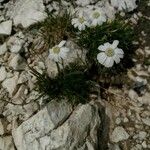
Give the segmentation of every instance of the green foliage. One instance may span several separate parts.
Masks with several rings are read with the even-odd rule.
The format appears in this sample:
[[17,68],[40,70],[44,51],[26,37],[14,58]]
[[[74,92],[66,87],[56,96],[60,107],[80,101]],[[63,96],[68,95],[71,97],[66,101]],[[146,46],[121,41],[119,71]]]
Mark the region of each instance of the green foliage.
[[[94,69],[96,69],[98,74],[101,76],[109,77],[114,76],[121,73],[125,71],[129,68],[133,66],[132,57],[133,59],[134,53],[134,48],[132,44],[132,42],[134,38],[134,32],[130,25],[119,19],[117,19],[111,22],[107,22],[102,25],[94,27],[88,28],[85,30],[79,33],[78,38],[78,45],[88,50],[87,54],[87,58]],[[100,51],[98,50],[98,46],[101,45],[102,45],[107,42],[111,43],[115,40],[119,40],[119,45],[117,46],[123,50],[125,54],[124,57],[119,64],[115,64],[112,68],[107,68],[98,63],[97,59],[97,55]]]
[[[88,99],[88,97],[90,89],[90,85],[88,81],[88,79],[84,71],[84,67],[78,66],[74,63],[73,63],[68,66],[62,71],[58,73],[58,75],[54,78],[49,77],[46,73],[41,74],[36,71],[35,69],[31,68],[32,74],[36,76],[37,78],[37,83],[36,81],[37,86],[36,86],[39,93],[43,96],[47,95],[49,97],[48,99],[49,101],[55,99],[59,100],[60,99],[63,97],[65,98],[73,104],[81,103],[85,103]],[[78,71],[77,69],[78,67]]]
[[74,29],[71,24],[71,15],[66,12],[65,13],[56,15],[51,14],[53,13],[48,13],[48,17],[42,22],[40,22],[32,26],[31,26],[29,30],[33,32],[38,33],[43,39],[43,40],[47,46],[48,47],[53,47],[53,46],[58,44],[63,40],[67,40],[69,38],[74,36]]

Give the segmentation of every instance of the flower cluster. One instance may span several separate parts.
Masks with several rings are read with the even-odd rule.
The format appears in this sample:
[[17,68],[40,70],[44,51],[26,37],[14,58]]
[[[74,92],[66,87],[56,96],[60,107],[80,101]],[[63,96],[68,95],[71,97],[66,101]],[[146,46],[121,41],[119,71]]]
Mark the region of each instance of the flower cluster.
[[105,23],[106,21],[106,16],[102,10],[103,9],[96,7],[98,8],[89,8],[84,11],[82,10],[81,12],[77,12],[76,15],[77,17],[72,19],[72,25],[76,28],[78,28],[81,32],[81,30],[85,30],[86,27],[91,27],[99,25],[102,25],[104,21]]

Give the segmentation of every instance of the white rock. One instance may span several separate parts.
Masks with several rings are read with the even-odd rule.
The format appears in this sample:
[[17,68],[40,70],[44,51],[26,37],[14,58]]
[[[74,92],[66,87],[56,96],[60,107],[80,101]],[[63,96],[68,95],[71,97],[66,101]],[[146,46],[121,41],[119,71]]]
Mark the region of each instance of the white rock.
[[0,45],[0,55],[6,54],[5,53],[7,50],[7,46],[5,42],[3,45]]
[[147,133],[143,131],[140,131],[138,136],[140,136],[138,137],[142,140],[146,138]]
[[0,35],[10,35],[12,30],[12,22],[13,21],[10,20],[0,23]]
[[25,37],[22,32],[20,32],[11,37],[10,38],[7,42],[7,45],[11,52],[14,53],[19,53],[21,50],[24,43],[25,43],[24,38]]
[[8,136],[4,137],[0,137],[0,149],[3,150],[15,150],[13,143],[12,138],[11,136]]
[[44,149],[51,150],[59,150],[57,149],[64,150],[69,150],[73,149],[84,150],[94,150],[97,143],[97,129],[99,128],[100,124],[100,119],[98,115],[98,111],[96,111],[95,107],[88,104],[78,106],[72,114],[70,114],[72,110],[71,106],[69,105],[65,102],[59,102],[53,101],[48,104],[48,106],[39,112],[34,116],[28,120],[26,121],[20,126],[16,129],[13,130],[13,136],[15,144],[17,148],[17,150],[46,150]]
[[0,67],[0,81],[1,83],[4,79],[5,81],[5,79],[7,75],[7,73],[5,67],[1,66],[3,67]]
[[20,75],[18,80],[18,84],[20,84],[24,83],[28,81],[28,74],[24,71],[22,71]]
[[137,100],[141,103],[146,105],[150,105],[150,93],[146,92],[142,97],[138,97],[138,99]]
[[121,123],[121,118],[116,118],[115,122],[117,125]]
[[0,135],[3,135],[4,133],[4,129],[1,119],[0,120]]
[[128,94],[131,100],[136,101],[138,97],[138,95],[134,90],[130,89]]
[[63,102],[59,103],[55,102],[52,102],[48,104],[48,106],[43,109],[34,116],[33,117],[29,119],[16,129],[13,130],[13,136],[15,143],[16,146],[18,150],[26,150],[28,149],[33,150],[37,150],[40,148],[37,148],[38,144],[36,140],[36,138],[40,138],[41,137],[46,135],[44,134],[47,134],[56,127],[63,121],[68,117],[71,112],[71,108],[72,109],[70,105],[65,105],[67,104]]
[[147,148],[147,145],[145,140],[143,143],[142,141],[142,146],[143,148]]
[[45,9],[43,4],[43,0],[17,0],[14,5],[13,9],[8,11],[7,15],[13,19],[15,27],[16,26],[20,24],[25,28],[26,28],[35,23],[39,21],[43,21],[47,16],[45,12]]
[[23,58],[18,54],[14,56],[10,62],[9,65],[11,67],[15,70],[17,71],[22,70],[24,70],[26,66],[26,63],[24,58]]
[[150,126],[150,118],[142,118],[143,123],[148,126]]
[[117,127],[116,127],[112,133],[111,137],[111,141],[116,143],[120,141],[127,140],[129,138],[129,134],[127,133],[123,127],[119,126]]
[[126,123],[130,121],[129,120],[126,116],[123,121],[124,122]]
[[3,88],[7,89],[7,91],[8,91],[10,96],[12,96],[17,89],[15,88],[17,88],[18,74],[15,75],[15,76],[11,78],[5,79],[2,83]]

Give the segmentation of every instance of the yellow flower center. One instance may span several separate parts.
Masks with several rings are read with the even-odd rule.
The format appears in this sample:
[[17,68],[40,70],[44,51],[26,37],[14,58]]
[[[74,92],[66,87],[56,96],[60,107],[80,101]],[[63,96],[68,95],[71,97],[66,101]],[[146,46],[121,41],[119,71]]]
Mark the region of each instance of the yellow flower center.
[[60,48],[57,46],[53,48],[53,52],[56,54],[58,54],[60,52]]
[[84,23],[85,19],[82,17],[78,18],[78,19],[81,24]]
[[109,48],[105,51],[105,54],[109,57],[115,56],[113,55],[115,54],[114,49],[110,48]]
[[94,16],[92,17],[96,19],[100,17],[100,13],[98,12],[94,12],[92,16]]

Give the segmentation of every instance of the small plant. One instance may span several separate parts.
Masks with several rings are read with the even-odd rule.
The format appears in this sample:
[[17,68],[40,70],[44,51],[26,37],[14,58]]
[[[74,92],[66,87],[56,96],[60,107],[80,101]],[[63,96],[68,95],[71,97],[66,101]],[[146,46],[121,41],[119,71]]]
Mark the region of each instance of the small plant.
[[40,73],[35,70],[36,69],[31,68],[32,74],[36,76],[37,78],[37,83],[36,81],[37,87],[37,89],[41,95],[41,96],[45,96],[47,95],[49,97],[48,100],[49,101],[53,99],[57,99],[58,100],[62,98],[62,97],[65,98],[73,104],[82,103],[84,103],[88,101],[89,92],[90,90],[90,85],[87,76],[85,72],[85,67],[83,66],[79,66],[75,63],[72,63],[69,65],[61,71],[60,71],[56,77],[52,78],[47,75],[47,73],[40,74]]
[[[87,59],[89,60],[89,64],[95,69],[99,77],[110,78],[121,74],[126,71],[127,71],[127,69],[133,66],[132,58],[133,58],[135,52],[134,49],[132,42],[134,38],[134,32],[131,26],[123,21],[119,19],[117,19],[115,20],[110,22],[106,22],[102,24],[104,25],[93,27],[91,27],[87,28],[79,33],[77,40],[78,40],[78,44],[79,46],[84,48],[87,49]],[[103,46],[103,44],[109,43],[113,44],[112,43],[117,40],[119,41],[118,47],[121,49],[122,49],[124,57],[121,56],[120,58],[123,58],[120,63],[116,64],[115,64],[110,68],[111,67],[106,67],[100,63],[99,62],[97,58],[97,56],[100,51],[98,48]]]
[[62,41],[63,40],[67,40],[69,38],[73,37],[75,35],[74,32],[75,29],[72,27],[71,22],[71,16],[66,11],[65,13],[56,15],[50,14],[48,14],[48,17],[42,22],[36,24],[31,27],[30,27],[29,31],[33,32],[36,31],[40,37],[41,37],[44,42],[45,46],[45,50],[56,45]]

